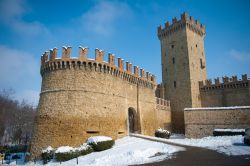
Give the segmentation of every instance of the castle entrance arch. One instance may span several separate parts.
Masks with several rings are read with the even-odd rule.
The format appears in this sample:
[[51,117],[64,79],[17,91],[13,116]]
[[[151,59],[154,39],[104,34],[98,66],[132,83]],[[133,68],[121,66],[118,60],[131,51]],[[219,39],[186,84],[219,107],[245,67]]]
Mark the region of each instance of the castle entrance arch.
[[137,114],[135,109],[131,107],[128,109],[128,121],[129,125],[128,123],[129,127],[129,132],[132,133],[138,132],[137,131]]

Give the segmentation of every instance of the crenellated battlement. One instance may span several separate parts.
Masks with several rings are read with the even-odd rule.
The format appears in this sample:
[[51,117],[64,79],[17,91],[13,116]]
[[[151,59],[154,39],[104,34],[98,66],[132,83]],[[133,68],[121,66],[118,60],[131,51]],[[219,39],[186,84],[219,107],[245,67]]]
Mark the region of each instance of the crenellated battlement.
[[151,75],[150,72],[145,72],[145,70],[141,69],[137,66],[133,66],[131,62],[126,62],[126,70],[124,70],[124,59],[117,58],[118,66],[116,66],[116,59],[114,54],[108,52],[108,62],[105,62],[104,59],[105,54],[103,50],[95,49],[95,59],[88,59],[88,53],[89,49],[86,47],[79,47],[79,52],[78,57],[71,57],[72,48],[68,46],[68,47],[63,46],[62,50],[62,54],[61,58],[58,58],[58,49],[56,48],[51,49],[49,52],[47,50],[41,57],[41,76],[46,72],[50,71],[55,70],[70,68],[90,69],[91,70],[107,73],[115,76],[135,84],[144,85],[142,86],[154,88],[156,85],[156,79],[155,75]]
[[183,15],[182,13],[179,21],[175,16],[172,20],[172,22],[171,24],[168,20],[165,24],[165,26],[164,28],[161,26],[158,27],[158,38],[160,39],[166,36],[168,36],[177,31],[181,29],[186,27],[193,31],[201,36],[204,36],[205,34],[205,26],[198,21],[199,20],[193,20],[195,19],[191,16],[189,17],[188,13],[184,12]]
[[199,81],[199,87],[201,91],[207,91],[217,89],[235,88],[244,88],[249,87],[250,82],[250,78],[248,78],[247,74],[243,74],[241,79],[238,79],[237,76],[232,76],[231,78],[226,76],[221,79],[219,78],[214,79],[214,82],[210,79],[203,81]]
[[168,110],[166,109],[170,109],[170,101],[160,98],[156,97],[156,104],[157,108]]

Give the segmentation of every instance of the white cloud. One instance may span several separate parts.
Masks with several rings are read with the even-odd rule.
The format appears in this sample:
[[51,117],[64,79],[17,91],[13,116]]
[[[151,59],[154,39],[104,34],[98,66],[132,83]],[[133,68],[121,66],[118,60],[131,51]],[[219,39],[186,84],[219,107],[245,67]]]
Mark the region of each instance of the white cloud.
[[15,93],[17,93],[17,98],[20,100],[24,99],[30,102],[31,103],[37,104],[38,99],[37,98],[37,94],[39,93],[32,90],[28,88],[30,88],[29,86],[33,84],[39,80],[39,62],[29,53],[25,52],[21,50],[11,48],[6,46],[0,45],[0,88],[12,88],[15,90],[19,90]]
[[229,55],[234,59],[241,62],[250,62],[250,53],[248,52],[239,51],[234,49],[233,49],[229,51]]
[[13,30],[21,35],[30,35],[32,36],[40,34],[48,33],[49,32],[47,28],[44,25],[37,21],[31,21],[29,22],[24,20],[23,17],[26,14],[30,11],[30,7],[29,9],[28,5],[25,0],[4,0],[0,1],[0,21],[9,27]]
[[82,15],[81,20],[80,18],[81,25],[83,25],[88,31],[103,35],[110,35],[115,28],[114,27],[116,23],[119,23],[119,21],[128,17],[132,14],[132,10],[130,8],[126,3],[120,2],[100,1],[98,1],[92,8]]

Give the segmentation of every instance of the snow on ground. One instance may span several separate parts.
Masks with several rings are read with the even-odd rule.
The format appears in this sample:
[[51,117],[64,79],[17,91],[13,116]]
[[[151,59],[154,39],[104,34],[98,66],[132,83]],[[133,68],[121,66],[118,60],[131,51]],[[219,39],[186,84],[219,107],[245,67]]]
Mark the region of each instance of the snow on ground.
[[[168,145],[163,143],[146,140],[140,138],[130,137],[124,137],[124,138],[116,140],[113,148],[100,152],[95,152],[78,158],[78,164],[84,166],[101,166],[105,165],[114,166],[118,166],[116,165],[122,166],[136,164],[150,163],[166,159],[167,158],[171,158],[175,152],[182,151],[186,148],[176,146]],[[76,158],[68,161],[61,163],[62,166],[69,166],[76,165]],[[51,166],[55,166],[60,165],[60,162],[51,161],[47,165]],[[43,165],[39,161],[36,165]],[[34,163],[29,163],[26,165],[34,165]]]
[[186,138],[181,134],[175,134],[171,135],[170,139],[159,138],[148,136],[137,134],[131,134],[135,136],[136,136],[153,140],[156,140],[168,143],[173,143],[181,145],[185,145],[192,146],[201,147],[217,151],[217,152],[226,154],[227,155],[250,155],[250,146],[244,144],[243,139],[244,137],[240,135],[234,136],[211,136],[198,139]]
[[250,146],[245,145],[243,141],[243,139],[244,137],[240,135],[236,136],[215,136],[217,137],[211,136],[198,139],[190,139],[186,138],[182,139],[170,139],[166,141],[170,142],[185,145],[201,147],[207,148],[212,150],[216,150],[217,152],[226,154],[227,155],[250,155]]

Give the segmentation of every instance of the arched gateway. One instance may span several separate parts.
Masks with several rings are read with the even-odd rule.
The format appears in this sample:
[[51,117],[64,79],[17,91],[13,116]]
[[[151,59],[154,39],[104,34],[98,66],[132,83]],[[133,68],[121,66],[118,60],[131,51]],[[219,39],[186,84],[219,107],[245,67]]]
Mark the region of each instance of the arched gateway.
[[128,120],[129,132],[132,133],[138,133],[138,116],[135,109],[131,107],[128,109]]

